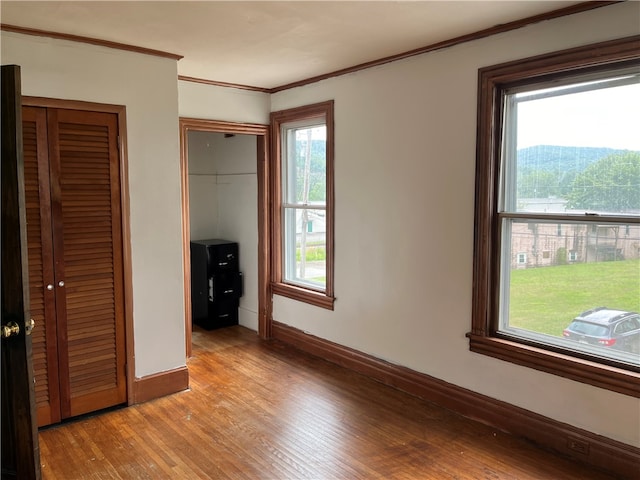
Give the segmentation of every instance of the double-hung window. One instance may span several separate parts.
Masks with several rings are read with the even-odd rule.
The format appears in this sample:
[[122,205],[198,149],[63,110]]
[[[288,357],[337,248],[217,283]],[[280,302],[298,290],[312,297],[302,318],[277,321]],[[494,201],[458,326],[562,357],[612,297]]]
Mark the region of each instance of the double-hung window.
[[326,308],[333,309],[333,101],[271,113],[274,166],[273,188],[274,208],[273,214],[274,236],[273,247],[274,257],[272,289],[275,293]]
[[480,69],[479,91],[476,186],[476,217],[472,330],[469,335],[470,350],[630,395],[640,397],[640,182],[640,39],[634,37]]

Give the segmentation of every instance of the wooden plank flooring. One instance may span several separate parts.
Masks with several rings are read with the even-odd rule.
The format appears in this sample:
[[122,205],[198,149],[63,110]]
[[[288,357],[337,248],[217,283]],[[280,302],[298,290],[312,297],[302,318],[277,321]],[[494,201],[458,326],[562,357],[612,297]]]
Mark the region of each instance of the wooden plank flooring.
[[190,390],[138,405],[83,418],[43,430],[39,433],[43,476],[44,480],[103,479],[328,479],[423,479],[596,480],[613,478],[584,466],[545,452],[531,445],[327,362],[278,343],[260,341],[254,333],[241,326],[208,332],[195,329],[193,336],[193,358],[189,360]]

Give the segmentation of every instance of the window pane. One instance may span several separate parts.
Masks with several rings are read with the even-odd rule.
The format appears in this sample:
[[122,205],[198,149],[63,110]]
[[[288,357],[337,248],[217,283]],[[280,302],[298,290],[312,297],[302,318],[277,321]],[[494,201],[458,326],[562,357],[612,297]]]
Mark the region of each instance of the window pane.
[[286,153],[285,166],[286,172],[283,176],[284,201],[288,204],[310,204],[323,205],[326,201],[326,125],[321,125],[285,128],[286,144]]
[[284,241],[284,281],[323,290],[326,286],[326,211],[318,209],[292,208],[284,208],[284,228],[285,232]]
[[521,337],[624,360],[631,363],[640,364],[640,328],[620,335],[614,330],[619,321],[623,321],[627,312],[640,312],[640,225],[569,223],[561,224],[561,235],[558,235],[558,223],[505,219],[503,223],[504,245],[502,263],[501,314],[500,331]]
[[640,85],[638,76],[567,86],[558,88],[511,94],[507,99],[507,130],[504,154],[510,164],[505,167],[506,183],[511,186],[504,192],[506,197],[505,211],[557,213],[590,213],[640,215],[640,135],[636,132],[640,121]]

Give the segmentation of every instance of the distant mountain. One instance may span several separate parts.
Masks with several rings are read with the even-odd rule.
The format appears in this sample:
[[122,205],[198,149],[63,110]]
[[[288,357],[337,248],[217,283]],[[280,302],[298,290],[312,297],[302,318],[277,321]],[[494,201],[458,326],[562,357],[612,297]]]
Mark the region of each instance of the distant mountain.
[[539,145],[520,149],[517,153],[518,170],[522,172],[536,170],[551,172],[573,172],[577,173],[581,172],[589,165],[611,154],[627,152],[629,150],[621,150],[608,148],[586,147],[575,147],[544,145]]

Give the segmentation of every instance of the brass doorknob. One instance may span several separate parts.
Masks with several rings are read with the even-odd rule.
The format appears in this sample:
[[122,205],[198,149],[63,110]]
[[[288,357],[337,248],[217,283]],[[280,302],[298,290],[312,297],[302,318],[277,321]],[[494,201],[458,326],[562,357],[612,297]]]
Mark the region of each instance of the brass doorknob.
[[0,330],[0,336],[3,338],[7,338],[9,337],[18,335],[20,331],[20,327],[15,321],[11,321],[1,327]]
[[35,321],[31,318],[29,321],[25,322],[25,334],[27,335],[31,335],[32,332],[34,327],[35,327]]

